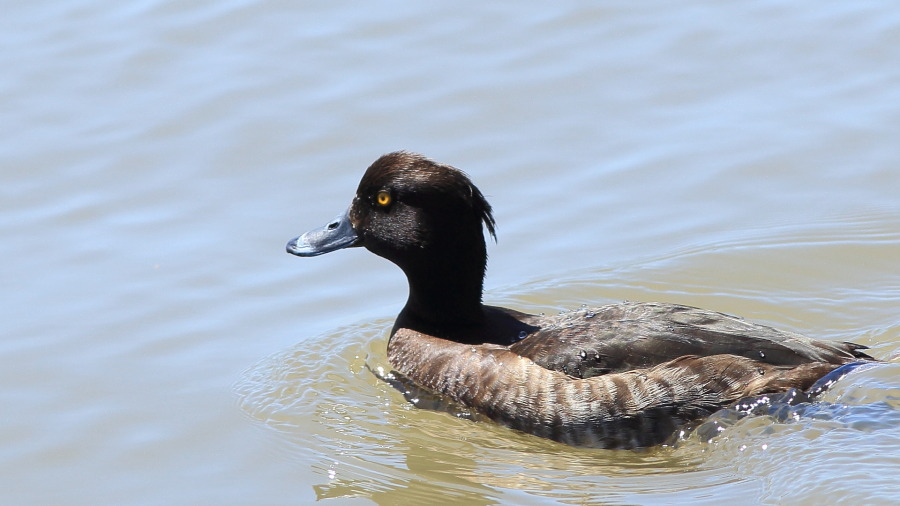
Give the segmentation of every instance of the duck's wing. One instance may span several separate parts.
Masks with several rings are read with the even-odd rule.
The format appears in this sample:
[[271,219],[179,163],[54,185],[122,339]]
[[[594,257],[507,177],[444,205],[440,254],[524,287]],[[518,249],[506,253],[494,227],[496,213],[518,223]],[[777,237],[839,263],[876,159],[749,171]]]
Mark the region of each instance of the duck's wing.
[[650,368],[577,380],[558,371],[550,370],[499,345],[468,345],[427,336],[403,328],[392,336],[388,349],[389,361],[397,371],[419,386],[449,398],[511,428],[573,445],[609,448],[633,448],[663,443],[688,422],[701,418],[746,396],[806,387],[837,366],[825,363],[813,363],[790,367],[775,366],[732,355],[686,356]]
[[724,354],[741,356],[766,364],[791,366],[816,362],[839,364],[872,358],[860,351],[866,347],[850,343],[821,341],[801,335],[746,321],[731,315],[681,305],[658,303],[624,303],[571,312],[541,319],[538,331],[509,347],[512,352],[527,358],[544,367],[577,377],[587,377],[654,366],[685,355],[707,356]]

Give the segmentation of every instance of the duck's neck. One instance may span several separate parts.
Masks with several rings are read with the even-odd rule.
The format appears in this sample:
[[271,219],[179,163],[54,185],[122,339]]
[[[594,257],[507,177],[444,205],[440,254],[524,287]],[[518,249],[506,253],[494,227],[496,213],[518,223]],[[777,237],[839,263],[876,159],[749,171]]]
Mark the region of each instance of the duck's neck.
[[[409,298],[397,321],[399,325],[442,337],[446,337],[455,330],[471,328],[482,324],[484,320],[484,310],[481,302],[486,258],[484,254],[478,255],[478,248],[474,252],[453,254],[461,249],[453,248],[430,254],[427,262],[418,263],[404,268],[409,284]],[[483,252],[484,245],[482,241],[481,246]]]

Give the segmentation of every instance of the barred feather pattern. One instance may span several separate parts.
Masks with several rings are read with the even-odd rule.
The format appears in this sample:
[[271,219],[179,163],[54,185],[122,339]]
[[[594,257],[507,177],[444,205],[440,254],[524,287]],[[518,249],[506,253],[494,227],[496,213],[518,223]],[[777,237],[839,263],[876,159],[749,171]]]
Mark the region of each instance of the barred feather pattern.
[[575,446],[610,448],[637,448],[663,443],[686,423],[703,417],[744,397],[786,390],[792,387],[804,389],[838,365],[823,363],[812,363],[795,366],[776,366],[733,355],[685,356],[649,368],[582,379],[542,367],[502,346],[489,344],[475,345],[460,344],[401,328],[391,338],[388,348],[388,360],[397,371],[422,388],[447,397],[508,427]]

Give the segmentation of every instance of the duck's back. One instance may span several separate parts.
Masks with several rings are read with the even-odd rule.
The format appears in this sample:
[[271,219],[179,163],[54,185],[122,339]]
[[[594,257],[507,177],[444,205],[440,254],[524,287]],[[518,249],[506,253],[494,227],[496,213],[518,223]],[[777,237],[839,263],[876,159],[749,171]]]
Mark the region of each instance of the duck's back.
[[722,313],[675,304],[630,302],[565,313],[557,316],[536,318],[530,322],[540,329],[510,347],[510,351],[530,359],[540,366],[580,378],[650,367],[684,356],[735,355],[774,366],[794,366],[811,363],[820,363],[837,365],[871,358],[861,351],[865,347],[851,343],[821,341],[798,334],[779,330]]

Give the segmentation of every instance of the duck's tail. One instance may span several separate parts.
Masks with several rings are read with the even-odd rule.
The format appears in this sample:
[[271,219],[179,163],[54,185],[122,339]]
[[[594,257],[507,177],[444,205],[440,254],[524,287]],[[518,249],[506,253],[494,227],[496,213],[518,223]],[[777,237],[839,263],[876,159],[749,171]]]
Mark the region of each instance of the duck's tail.
[[[811,386],[807,389],[805,393],[809,398],[810,401],[814,401],[831,387],[835,383],[843,378],[853,371],[861,367],[866,368],[875,366],[877,362],[866,360],[843,364],[820,378]],[[867,355],[862,353],[867,358],[872,358]]]

